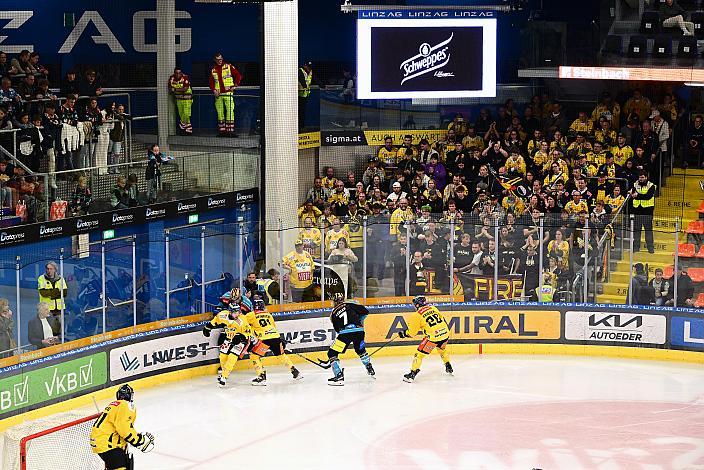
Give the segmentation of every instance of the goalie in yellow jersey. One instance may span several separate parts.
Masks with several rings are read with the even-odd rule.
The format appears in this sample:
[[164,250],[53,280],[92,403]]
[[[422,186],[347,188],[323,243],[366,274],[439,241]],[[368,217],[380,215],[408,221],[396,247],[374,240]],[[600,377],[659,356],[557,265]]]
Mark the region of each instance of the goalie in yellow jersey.
[[254,336],[254,332],[245,317],[241,315],[241,307],[235,302],[231,302],[226,309],[218,312],[210,322],[205,324],[203,328],[204,336],[209,337],[212,329],[224,328],[225,340],[219,347],[220,351],[219,355],[221,372],[218,376],[219,387],[225,387],[228,379],[238,360],[244,357],[248,352],[256,354],[261,351],[266,349],[262,342]]
[[266,372],[262,364],[261,358],[270,350],[274,356],[281,356],[284,362],[289,369],[294,379],[299,379],[303,378],[298,369],[294,366],[292,362],[285,352],[285,343],[281,337],[271,313],[266,311],[264,301],[260,298],[256,298],[252,301],[253,309],[245,317],[254,330],[256,336],[262,344],[261,347],[257,348],[257,352],[252,351],[250,355],[253,364],[257,375],[252,381],[252,385],[258,386],[262,386],[266,385]]
[[127,449],[128,443],[144,452],[148,452],[152,450],[154,443],[154,436],[149,433],[139,433],[135,430],[136,412],[133,402],[134,390],[127,384],[123,384],[116,393],[116,400],[109,404],[93,425],[90,436],[90,443],[93,453],[97,454],[105,463],[105,470],[133,470],[133,460]]
[[403,381],[411,383],[420,371],[420,367],[424,357],[437,348],[445,366],[445,371],[449,374],[453,374],[453,369],[450,363],[449,353],[446,348],[450,337],[450,332],[449,327],[443,316],[437,308],[428,304],[426,297],[421,295],[414,297],[413,302],[417,315],[413,315],[409,321],[408,325],[408,329],[399,333],[400,338],[409,338],[415,336],[420,329],[425,335],[418,347],[413,360],[410,373],[403,375]]

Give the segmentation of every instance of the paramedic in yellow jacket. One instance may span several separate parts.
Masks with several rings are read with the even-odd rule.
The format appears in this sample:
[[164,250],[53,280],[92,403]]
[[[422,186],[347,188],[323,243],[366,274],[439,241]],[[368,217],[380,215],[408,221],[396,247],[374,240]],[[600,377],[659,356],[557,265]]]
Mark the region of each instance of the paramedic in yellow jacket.
[[215,97],[215,104],[218,120],[218,136],[235,135],[234,91],[240,83],[242,76],[236,68],[231,64],[225,62],[221,53],[217,52],[214,56],[214,65],[211,71],[209,79],[209,85]]
[[247,320],[242,314],[240,306],[236,302],[231,302],[226,309],[219,311],[210,322],[205,324],[203,328],[203,335],[209,338],[211,330],[215,329],[224,328],[225,336],[225,340],[220,346],[220,351],[219,358],[222,371],[218,378],[219,387],[225,387],[229,376],[234,368],[238,360],[242,358],[248,353],[252,353],[256,354],[262,350],[263,344],[255,337],[254,332]]
[[420,295],[413,298],[413,304],[416,309],[416,314],[412,315],[408,322],[408,329],[399,333],[399,337],[404,338],[410,338],[416,335],[421,329],[424,336],[414,356],[410,372],[404,375],[403,380],[410,383],[413,382],[420,370],[420,367],[424,357],[437,348],[445,366],[445,371],[449,374],[453,374],[453,369],[450,363],[450,359],[449,354],[446,348],[450,337],[450,331],[448,325],[440,311],[434,306],[429,305],[425,296]]
[[149,433],[140,433],[135,430],[136,412],[133,402],[134,390],[127,384],[123,384],[116,393],[116,400],[110,403],[93,424],[90,435],[90,444],[93,453],[97,454],[105,463],[105,470],[129,470],[133,468],[132,459],[127,450],[128,444],[138,448],[143,452],[149,452],[154,446],[154,436]]
[[181,131],[189,135],[192,134],[191,115],[191,111],[193,99],[192,91],[189,76],[182,73],[181,69],[177,67],[174,72],[170,77],[168,83],[169,87],[169,91],[174,97],[179,116],[179,127]]

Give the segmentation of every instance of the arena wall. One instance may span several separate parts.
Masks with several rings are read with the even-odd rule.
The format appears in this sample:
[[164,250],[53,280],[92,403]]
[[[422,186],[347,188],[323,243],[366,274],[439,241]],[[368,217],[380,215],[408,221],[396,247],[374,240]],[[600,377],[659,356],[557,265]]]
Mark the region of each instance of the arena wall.
[[[139,330],[128,329],[63,345],[63,349],[26,355],[0,369],[0,431],[21,421],[91,404],[93,399],[110,399],[117,385],[128,381],[139,388],[153,386],[206,374],[214,374],[218,360],[217,335],[205,338],[201,333],[202,324],[209,318],[207,314],[181,318],[177,321],[141,325]],[[438,303],[452,330],[452,354],[531,354],[602,356],[704,363],[704,320],[695,310],[578,304],[473,303]],[[334,338],[327,308],[276,313],[277,325],[290,344],[289,349],[311,357],[320,357]],[[365,323],[367,346],[370,351],[389,343],[378,355],[412,354],[418,339],[398,339],[396,334],[406,328],[406,319],[413,311],[409,304],[369,305],[370,313]],[[237,369],[250,368],[250,361],[239,361]]]

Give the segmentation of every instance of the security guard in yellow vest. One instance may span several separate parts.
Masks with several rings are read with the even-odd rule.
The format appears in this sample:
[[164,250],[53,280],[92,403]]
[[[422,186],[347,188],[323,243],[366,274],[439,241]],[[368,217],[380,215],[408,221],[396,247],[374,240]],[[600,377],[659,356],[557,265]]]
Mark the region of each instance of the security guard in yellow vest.
[[544,272],[544,279],[542,288],[539,286],[535,288],[535,295],[538,302],[544,303],[549,302],[553,302],[555,290],[551,283],[551,274],[548,272]]
[[649,253],[654,253],[654,244],[652,228],[655,199],[656,185],[649,181],[647,172],[641,171],[637,180],[633,185],[630,194],[632,198],[632,213],[635,217],[634,224],[634,239],[633,250],[636,252],[640,250],[641,236],[641,229],[645,228],[645,235],[646,245]]
[[305,127],[305,111],[309,95],[310,95],[312,79],[312,62],[306,62],[303,66],[299,68],[298,75],[298,86],[299,108],[299,130]]
[[218,120],[218,136],[235,135],[234,90],[240,83],[242,76],[236,68],[231,64],[224,62],[222,54],[218,52],[214,57],[215,64],[211,70],[209,81],[209,85],[215,97],[215,104]]
[[40,303],[46,303],[53,316],[51,320],[51,326],[54,334],[58,335],[61,331],[60,316],[65,304],[64,301],[68,293],[66,281],[57,273],[57,264],[50,260],[45,267],[45,273],[38,277],[38,285],[39,299]]
[[176,67],[168,82],[169,88],[169,92],[174,96],[179,116],[179,126],[181,131],[187,134],[192,134],[191,115],[192,102],[193,100],[192,91],[188,75],[182,73],[181,69]]

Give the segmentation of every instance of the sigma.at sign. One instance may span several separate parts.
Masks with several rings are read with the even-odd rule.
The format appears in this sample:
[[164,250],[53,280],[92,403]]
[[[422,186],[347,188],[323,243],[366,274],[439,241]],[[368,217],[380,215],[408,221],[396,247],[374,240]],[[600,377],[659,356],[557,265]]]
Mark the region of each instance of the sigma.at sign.
[[219,334],[215,333],[205,338],[201,332],[197,331],[140,342],[117,348],[110,351],[110,380],[116,381],[165,369],[207,362],[218,358],[217,339]]
[[656,314],[641,314],[614,312],[567,311],[565,315],[565,340],[612,343],[645,344],[663,345],[666,341],[667,320],[665,316]]

